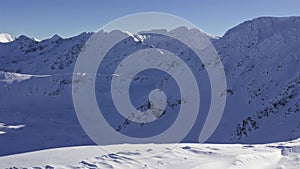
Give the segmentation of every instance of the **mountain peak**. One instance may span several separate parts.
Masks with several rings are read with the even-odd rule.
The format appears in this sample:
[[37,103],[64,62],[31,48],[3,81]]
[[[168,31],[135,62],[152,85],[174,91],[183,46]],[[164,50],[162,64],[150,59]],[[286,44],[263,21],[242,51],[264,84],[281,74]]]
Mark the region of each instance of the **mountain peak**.
[[9,34],[5,33],[1,33],[0,36],[0,43],[7,43],[15,40],[16,38],[13,36]]
[[50,40],[55,41],[62,39],[64,39],[62,37],[57,34],[53,35],[50,39]]
[[27,40],[32,41],[33,41],[35,40],[24,35],[22,35],[20,36],[19,37],[14,40],[16,40],[21,41],[19,40],[24,41],[29,41]]
[[229,30],[225,33],[223,37],[224,37],[230,34],[236,34],[241,37],[248,35],[257,36],[261,38],[268,36],[277,32],[277,33],[281,33],[286,34],[288,29],[289,30],[296,30],[300,29],[300,17],[290,16],[292,17],[259,17],[242,23]]
[[14,39],[14,40],[19,41],[23,41],[27,42],[28,41],[39,42],[40,40],[35,38],[31,38],[25,35],[20,35],[20,36]]

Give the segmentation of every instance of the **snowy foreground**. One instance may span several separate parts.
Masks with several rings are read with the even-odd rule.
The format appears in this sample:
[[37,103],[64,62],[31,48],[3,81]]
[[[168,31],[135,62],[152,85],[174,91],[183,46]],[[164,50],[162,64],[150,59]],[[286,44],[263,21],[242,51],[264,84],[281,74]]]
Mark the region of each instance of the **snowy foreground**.
[[113,168],[152,168],[157,168],[204,169],[233,169],[237,168],[246,169],[264,169],[268,168],[273,169],[284,169],[282,168],[296,169],[300,169],[300,138],[299,140],[277,143],[252,145],[230,144],[178,144],[151,144],[129,145],[130,144],[103,146],[104,147],[89,146],[62,148],[39,151],[8,156],[0,157],[0,168],[34,168],[44,168],[48,169],[55,168]]

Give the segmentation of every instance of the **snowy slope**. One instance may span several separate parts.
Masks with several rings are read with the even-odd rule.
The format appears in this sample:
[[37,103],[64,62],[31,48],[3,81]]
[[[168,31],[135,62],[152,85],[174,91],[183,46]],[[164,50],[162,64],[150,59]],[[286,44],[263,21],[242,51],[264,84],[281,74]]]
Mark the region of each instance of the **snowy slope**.
[[[10,154],[29,151],[64,146],[71,146],[92,144],[92,142],[87,136],[81,128],[77,119],[73,106],[71,96],[71,82],[73,66],[73,62],[77,56],[78,52],[90,35],[85,33],[76,37],[64,40],[58,36],[38,42],[35,41],[30,38],[23,36],[8,44],[0,44],[1,48],[0,57],[0,87],[0,106],[1,126],[0,149],[1,155]],[[9,128],[5,126],[17,126],[21,125],[25,126],[21,128]],[[23,138],[21,144],[19,138]],[[11,72],[20,72],[18,73],[9,73]]]
[[0,43],[7,43],[12,41],[15,40],[15,37],[12,36],[6,33],[1,33],[0,36]]
[[[228,83],[227,96],[227,102],[222,120],[216,132],[208,141],[219,143],[262,143],[294,139],[300,137],[300,115],[299,111],[300,99],[299,91],[300,75],[299,59],[300,55],[300,17],[294,17],[278,18],[264,17],[242,23],[228,31],[222,38],[210,38],[218,51],[224,65]],[[64,39],[56,35],[51,38],[38,42],[25,36],[21,36],[10,43],[0,43],[0,151],[0,155],[5,155],[57,147],[83,145],[89,145],[93,143],[82,130],[78,121],[72,104],[71,89],[73,67],[79,52],[92,33],[83,33],[72,38]],[[117,131],[129,134],[137,133],[142,135],[141,129],[158,132],[167,127],[173,121],[168,121],[167,117],[174,119],[174,115],[160,117],[162,126],[153,129],[151,125],[137,125],[112,116],[111,119]],[[143,39],[143,43],[139,42],[131,34],[126,34],[129,38],[125,46],[120,44],[119,49],[115,50],[112,56],[126,56],[126,53],[135,48],[143,48],[149,46],[177,44],[173,41],[163,41],[158,37],[151,37]],[[159,80],[156,74],[146,76],[142,74],[133,82],[135,86],[151,87],[152,81]],[[197,123],[183,142],[195,142],[203,123],[203,116],[199,116]],[[184,36],[196,33],[186,28],[178,28],[172,32]],[[168,100],[169,105],[174,111],[180,107],[180,102],[175,95],[173,99]],[[188,61],[190,57],[188,52],[183,48],[179,48],[177,52]],[[205,98],[211,98],[207,87],[204,83],[201,95]],[[194,67],[199,67],[200,74],[206,77],[204,64],[196,63]],[[109,61],[111,67],[107,67],[107,72],[118,63],[117,59],[112,57]],[[142,99],[134,101],[142,109],[148,104]],[[126,33],[119,31],[114,31],[109,33],[103,32],[107,37]],[[95,81],[99,84],[107,81],[108,77],[102,76]],[[109,92],[106,88],[96,89],[98,94]],[[167,87],[170,93],[177,87]],[[139,96],[140,90],[132,94]],[[199,81],[205,81],[205,78],[199,77]],[[129,50],[126,45],[133,45]],[[207,104],[209,100],[202,99]],[[204,110],[209,108],[204,104]],[[106,110],[110,111],[109,105]]]
[[236,142],[269,142],[295,138],[299,136],[300,120],[300,99],[299,95],[300,89],[300,60],[300,52],[299,48],[300,44],[300,17],[294,17],[274,18],[268,17],[263,17],[242,23],[230,30],[222,37],[214,43],[218,51],[222,58],[227,78],[229,94],[222,124],[219,126],[221,130],[214,134],[219,138],[218,134],[227,135],[231,135],[230,140]]
[[[14,155],[4,157],[0,157],[0,168],[5,168],[14,167],[14,169],[29,168],[44,168],[48,169],[57,168],[64,169],[87,168],[100,169],[123,168],[138,169],[142,168],[149,169],[156,169],[160,168],[173,169],[191,168],[200,169],[254,169],[295,168],[300,168],[300,139],[294,141],[277,143],[256,145],[226,144],[189,144],[185,143],[177,144],[152,144],[132,145],[128,144],[124,145],[112,145],[100,147],[94,146],[90,146],[63,148],[53,149]],[[110,152],[104,151],[110,148]]]
[[78,36],[66,39],[61,38],[60,36],[56,35],[49,39],[43,40],[39,42],[31,38],[22,35],[12,42],[8,44],[0,44],[0,51],[1,49],[0,58],[0,70],[8,72],[19,72],[27,74],[40,74],[71,73],[73,70],[74,63],[79,52],[81,48],[87,40],[91,35],[91,33],[83,33]]

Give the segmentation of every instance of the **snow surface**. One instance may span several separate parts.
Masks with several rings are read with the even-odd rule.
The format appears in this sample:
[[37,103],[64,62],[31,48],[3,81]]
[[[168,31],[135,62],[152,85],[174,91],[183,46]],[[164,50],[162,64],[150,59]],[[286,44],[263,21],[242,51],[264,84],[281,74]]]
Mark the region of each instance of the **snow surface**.
[[[299,65],[300,55],[300,17],[286,17],[282,18],[264,17],[242,23],[228,31],[222,38],[209,38],[215,46],[222,60],[225,70],[228,84],[226,105],[222,120],[217,130],[207,142],[214,143],[263,143],[293,140],[300,137],[300,69]],[[82,129],[77,119],[73,106],[71,89],[74,64],[80,51],[92,33],[83,33],[72,38],[64,39],[57,35],[39,42],[25,36],[21,36],[9,43],[0,43],[0,152],[0,156],[53,148],[73,146],[94,145]],[[168,41],[160,43],[159,39],[135,35],[128,33],[124,35],[132,38],[125,42],[137,48],[147,43],[154,47],[158,45],[162,46],[172,44],[176,47],[177,43]],[[129,134],[135,133],[142,134],[143,129],[151,129],[149,125],[140,126],[124,121],[116,120],[112,117],[116,130]],[[137,95],[143,90],[137,86],[151,87],[153,79],[158,77],[139,75],[134,82],[138,90],[132,94]],[[183,142],[195,142],[201,128],[201,117],[199,117],[196,125],[186,137]],[[194,31],[186,28],[181,28],[172,31],[183,36],[193,36]],[[125,44],[113,51],[116,56],[123,56],[129,50]],[[106,39],[125,33],[120,31],[102,32]],[[188,51],[184,48],[179,48],[177,53],[185,57],[186,62],[191,59]],[[205,75],[205,64],[195,63],[201,75]],[[200,95],[208,99],[210,94],[207,89],[207,84],[203,84],[204,90]],[[175,110],[180,106],[179,101],[175,99],[169,101]],[[118,62],[112,58],[106,70],[110,70]],[[101,75],[97,82],[100,83],[114,74]],[[158,127],[166,127],[170,120],[153,129],[162,130]],[[97,92],[109,92],[108,88],[101,88]],[[144,106],[144,101],[136,99],[137,104]],[[202,99],[204,107],[209,100]],[[175,88],[165,87],[171,91]],[[166,80],[166,85],[172,80]]]
[[[296,169],[300,167],[300,139],[292,141],[278,143],[253,145],[243,144],[194,144],[190,143],[172,144],[132,144],[112,145],[99,147],[95,146],[87,146],[63,148],[45,150],[2,157],[0,157],[0,168],[12,168],[16,169],[33,168],[44,168],[48,169],[52,168],[67,169],[77,168],[102,169],[122,168],[139,169],[156,169],[160,168],[181,169],[252,169],[283,169],[285,168]],[[110,152],[105,151],[110,148]]]
[[7,43],[15,40],[15,37],[12,36],[6,33],[1,33],[0,36],[0,43]]

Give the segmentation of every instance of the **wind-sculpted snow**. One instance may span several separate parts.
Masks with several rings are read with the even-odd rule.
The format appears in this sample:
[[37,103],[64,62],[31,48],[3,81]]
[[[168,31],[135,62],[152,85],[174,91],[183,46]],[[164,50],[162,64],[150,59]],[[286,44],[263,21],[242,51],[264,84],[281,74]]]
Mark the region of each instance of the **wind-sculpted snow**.
[[[85,169],[106,169],[119,168],[142,169],[140,168],[153,169],[163,168],[170,169],[195,168],[200,169],[264,169],[287,168],[291,169],[300,167],[299,159],[300,149],[300,143],[298,139],[293,141],[268,144],[251,145],[245,144],[203,144],[181,143],[177,145],[171,144],[130,144],[112,145],[100,147],[94,146],[86,146],[63,148],[53,149],[14,155],[5,157],[0,157],[0,167],[12,169],[42,168],[49,169],[57,168],[62,169],[76,169],[80,168]],[[113,152],[108,153],[103,149],[109,147]]]
[[[252,20],[241,24],[228,31],[222,38],[210,38],[221,57],[225,70],[228,85],[228,89],[223,93],[227,95],[227,102],[223,116],[218,128],[214,134],[208,141],[219,143],[261,143],[279,141],[284,141],[300,137],[300,69],[299,65],[300,55],[300,17],[273,18],[266,17]],[[84,33],[75,37],[64,39],[56,35],[52,38],[44,40],[39,42],[25,36],[20,37],[11,42],[5,43],[0,43],[0,146],[0,155],[5,155],[49,148],[57,147],[93,144],[81,128],[74,111],[71,94],[72,80],[74,64],[80,51],[85,49],[84,44],[93,33]],[[131,120],[124,120],[115,125],[115,130],[124,133],[133,132],[137,126],[132,124]],[[140,74],[133,80],[136,85],[147,85],[153,77]],[[187,136],[183,142],[195,142],[196,134],[201,123],[201,116],[197,125]],[[131,45],[143,43],[144,38],[127,33]],[[175,99],[169,99],[167,105],[175,110],[180,106],[181,100]],[[99,77],[96,83],[101,83],[101,80],[109,80],[114,74],[94,74]],[[195,63],[195,67],[204,75],[207,64],[212,63]],[[184,36],[189,34],[192,30],[182,28],[174,32]],[[188,61],[190,57],[190,53],[183,49],[179,49],[179,53]],[[113,53],[117,55],[126,54],[126,50],[122,46]],[[148,102],[141,102],[139,110],[147,109]],[[205,98],[210,98],[208,89],[201,94]],[[173,80],[163,77],[163,83],[168,83]],[[114,31],[106,34],[113,36],[121,31]],[[155,46],[160,42],[147,40]],[[99,89],[100,94],[106,93],[105,89]],[[112,62],[108,65],[114,66],[118,62]],[[23,127],[10,128],[6,126],[19,126]],[[161,118],[168,117],[162,113]],[[136,95],[141,90],[137,90]]]

